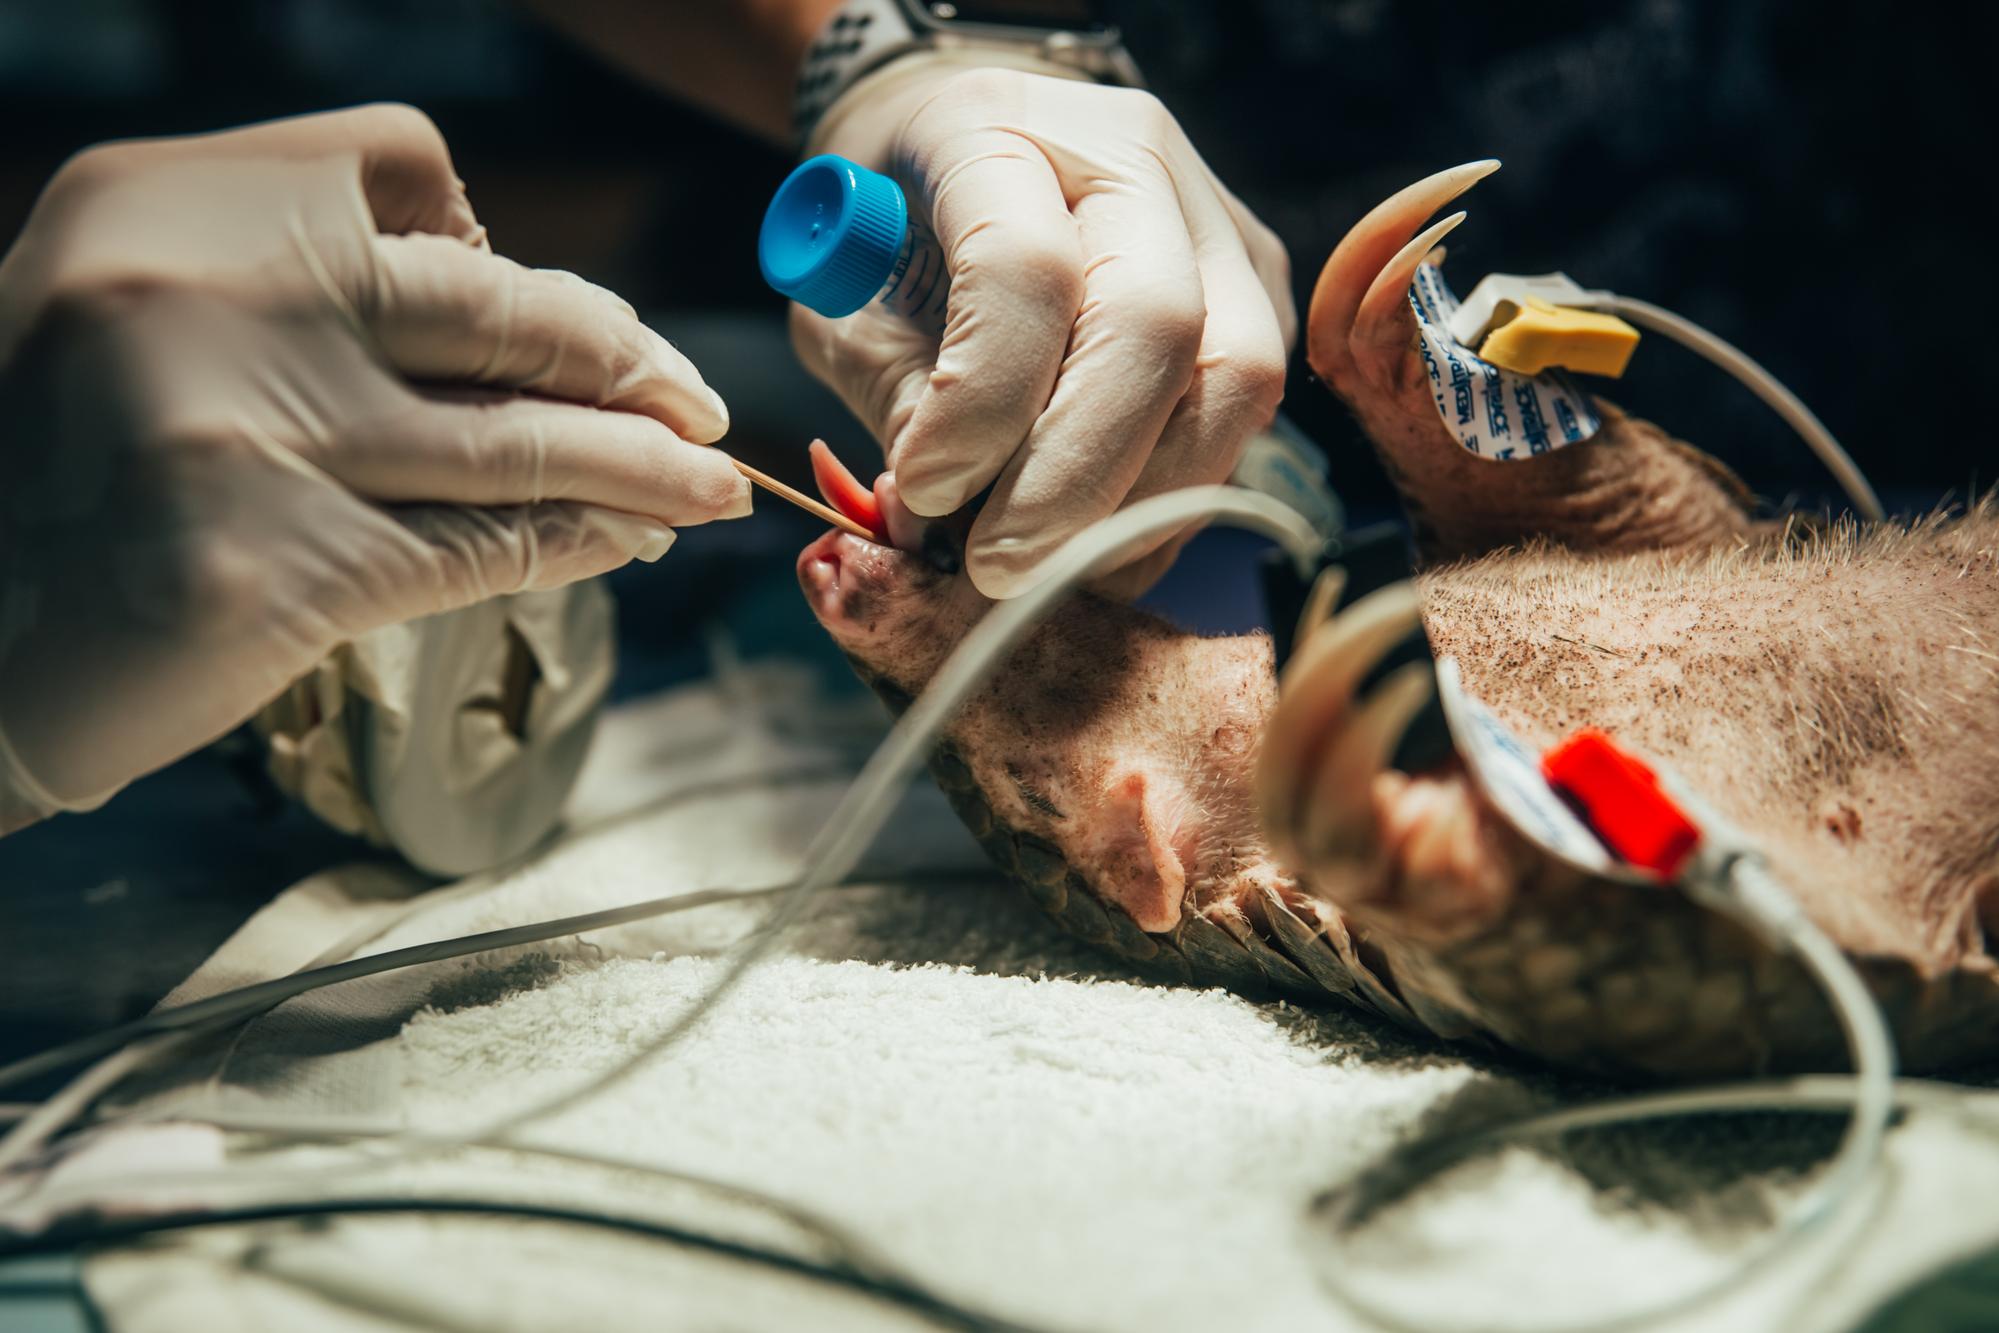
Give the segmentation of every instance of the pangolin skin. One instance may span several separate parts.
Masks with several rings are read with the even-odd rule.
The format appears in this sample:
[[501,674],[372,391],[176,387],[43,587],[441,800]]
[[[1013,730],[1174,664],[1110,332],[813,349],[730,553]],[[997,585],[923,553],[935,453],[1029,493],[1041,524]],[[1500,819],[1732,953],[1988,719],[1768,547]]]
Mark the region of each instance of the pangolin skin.
[[[1810,916],[1854,959],[1891,1020],[1905,1066],[1928,1068],[1999,1054],[1999,576],[1999,507],[1882,528],[1755,521],[1744,489],[1714,460],[1606,404],[1598,437],[1539,458],[1501,464],[1467,456],[1441,428],[1416,356],[1407,285],[1442,231],[1421,221],[1484,173],[1475,165],[1419,182],[1376,209],[1333,252],[1312,303],[1307,350],[1320,377],[1349,404],[1401,486],[1427,565],[1404,610],[1462,670],[1465,687],[1535,747],[1591,724],[1678,773],[1763,849]],[[997,864],[1064,926],[1161,976],[1309,999],[1343,998],[1446,1037],[1492,1041],[1559,1064],[1614,1073],[1685,1077],[1840,1065],[1844,1050],[1830,1013],[1798,965],[1674,890],[1599,881],[1554,863],[1517,837],[1455,761],[1408,775],[1385,765],[1408,690],[1351,696],[1394,636],[1394,613],[1347,612],[1299,648],[1280,691],[1267,636],[1200,638],[1126,606],[1084,595],[1058,610],[954,721],[932,767]],[[959,575],[903,551],[829,533],[800,556],[799,577],[815,612],[861,673],[893,706],[916,694],[988,603]]]
[[[1838,1032],[1804,975],[1738,927],[1670,892],[1574,876],[1521,843],[1455,765],[1417,776],[1385,770],[1348,795],[1375,831],[1364,876],[1285,863],[1259,825],[1252,797],[1258,745],[1278,692],[1267,638],[1187,635],[1142,612],[1084,595],[1054,615],[951,725],[934,772],[999,866],[1069,928],[1164,976],[1308,998],[1343,996],[1450,1037],[1482,1035],[1554,1061],[1606,1070],[1689,1076],[1838,1064]],[[1890,1013],[1907,1065],[1920,1068],[1999,1053],[1999,986],[1988,939],[1999,918],[1999,679],[1976,622],[1999,623],[1999,523],[1990,511],[1908,532],[1837,533],[1692,554],[1646,552],[1590,556],[1545,546],[1441,566],[1422,576],[1424,623],[1437,650],[1459,660],[1467,687],[1531,744],[1547,744],[1587,721],[1670,766],[1761,845],[1813,918],[1856,960]],[[984,606],[966,582],[894,550],[830,534],[800,558],[807,596],[861,673],[893,705],[913,697]]]

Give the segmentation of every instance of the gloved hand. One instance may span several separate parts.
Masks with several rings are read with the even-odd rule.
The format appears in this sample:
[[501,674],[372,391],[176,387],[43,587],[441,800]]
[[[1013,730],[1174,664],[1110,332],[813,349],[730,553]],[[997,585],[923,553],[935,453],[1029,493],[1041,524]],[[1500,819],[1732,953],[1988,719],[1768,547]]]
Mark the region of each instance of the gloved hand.
[[[1003,598],[1029,586],[1035,565],[1076,531],[1126,504],[1163,491],[1226,480],[1248,440],[1274,416],[1297,323],[1282,244],[1210,172],[1170,114],[1149,94],[1006,68],[972,67],[943,52],[905,56],[854,87],[825,116],[811,144],[894,176],[939,237],[952,280],[942,345],[876,304],[839,321],[793,306],[792,333],[802,359],[883,442],[903,498],[917,515],[945,515],[997,481],[969,535],[968,568],[980,591]],[[1129,594],[1144,588],[1171,562],[1171,545],[1130,566],[1108,589]]]
[[665,552],[676,526],[748,513],[748,489],[722,453],[699,446],[727,430],[727,410],[690,364],[613,295],[570,275],[526,269],[489,252],[436,127],[413,109],[382,106],[286,121],[208,137],[106,145],[77,156],[52,180],[0,271],[0,832],[56,809],[90,808],[125,783],[237,725],[338,644],[368,630],[515,591],[554,587]]

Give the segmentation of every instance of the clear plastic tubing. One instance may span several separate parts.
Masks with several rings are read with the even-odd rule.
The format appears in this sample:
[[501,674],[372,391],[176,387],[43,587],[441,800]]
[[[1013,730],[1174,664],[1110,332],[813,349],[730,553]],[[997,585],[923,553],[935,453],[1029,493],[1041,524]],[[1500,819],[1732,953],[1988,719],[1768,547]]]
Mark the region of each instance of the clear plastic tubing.
[[769,204],[758,238],[759,267],[768,286],[828,318],[844,318],[875,302],[933,332],[943,327],[949,285],[942,251],[930,229],[910,212],[903,191],[893,179],[834,154],[821,154],[802,162],[782,183]]

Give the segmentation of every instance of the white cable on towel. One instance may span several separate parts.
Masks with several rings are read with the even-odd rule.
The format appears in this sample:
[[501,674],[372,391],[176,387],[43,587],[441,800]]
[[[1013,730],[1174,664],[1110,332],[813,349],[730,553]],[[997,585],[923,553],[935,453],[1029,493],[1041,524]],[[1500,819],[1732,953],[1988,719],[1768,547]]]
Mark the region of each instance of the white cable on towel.
[[[581,934],[725,902],[746,902],[774,896],[791,887],[789,883],[756,888],[699,890],[596,911],[407,946],[369,956],[313,966],[263,982],[249,984],[151,1014],[21,1060],[0,1069],[0,1087],[110,1052],[47,1100],[0,1118],[14,1125],[0,1140],[0,1172],[25,1159],[84,1113],[97,1096],[184,1041],[258,1015],[287,1000],[324,987],[400,969]],[[986,879],[986,874],[946,868],[921,872],[931,882],[964,874]],[[868,884],[888,882],[895,876],[868,876]]]
[[266,1011],[285,1001],[316,989],[393,970],[572,935],[659,917],[720,902],[744,901],[778,894],[787,884],[744,889],[723,888],[694,891],[612,908],[402,947],[377,954],[309,968],[152,1013],[0,1067],[0,1088],[111,1052],[123,1052],[145,1036],[158,1033],[207,1031]]
[[[1821,988],[1845,1034],[1855,1073],[1843,1102],[1852,1108],[1849,1124],[1829,1168],[1780,1228],[1721,1274],[1662,1303],[1566,1324],[1535,1320],[1535,1333],[1611,1333],[1686,1315],[1740,1289],[1864,1196],[1862,1189],[1879,1165],[1886,1129],[1896,1103],[1895,1052],[1885,1020],[1858,973],[1833,942],[1809,919],[1758,858],[1734,860],[1731,889],[1709,905],[1743,918],[1798,959]],[[1369,1172],[1434,1156],[1437,1160],[1413,1172],[1419,1183],[1463,1159],[1463,1149],[1547,1138],[1576,1130],[1675,1116],[1751,1110],[1824,1110],[1828,1100],[1823,1079],[1809,1091],[1733,1085],[1607,1100],[1578,1108],[1534,1116],[1465,1134],[1419,1139],[1399,1148]],[[1335,1298],[1382,1327],[1402,1333],[1456,1333],[1493,1330],[1492,1322],[1445,1325],[1432,1316],[1409,1317],[1366,1295],[1349,1279],[1339,1242],[1360,1211],[1361,1191],[1351,1184],[1322,1196],[1314,1209],[1329,1256],[1322,1256],[1319,1279]]]
[[1782,417],[1828,468],[1862,517],[1875,522],[1886,515],[1876,492],[1848,453],[1812,411],[1764,367],[1730,343],[1688,319],[1648,302],[1602,290],[1589,291],[1591,308],[1606,311],[1676,341],[1728,372]]
[[528,944],[663,916],[716,903],[745,901],[777,894],[788,885],[748,889],[712,889],[676,895],[618,907],[399,948],[378,954],[305,969],[164,1010],[0,1067],[0,1087],[101,1055],[101,1059],[19,1120],[0,1139],[0,1172],[26,1159],[76,1119],[101,1094],[160,1054],[175,1048],[184,1040],[260,1014],[291,998],[327,986],[403,968]]

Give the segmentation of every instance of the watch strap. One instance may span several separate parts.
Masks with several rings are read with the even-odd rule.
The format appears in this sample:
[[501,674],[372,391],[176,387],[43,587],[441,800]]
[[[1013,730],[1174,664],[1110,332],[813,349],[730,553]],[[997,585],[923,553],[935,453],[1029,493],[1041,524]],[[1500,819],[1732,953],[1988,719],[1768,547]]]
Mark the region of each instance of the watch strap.
[[793,99],[793,131],[801,144],[839,95],[868,73],[903,52],[924,46],[897,0],[849,0],[835,11],[808,49],[799,71]]
[[833,13],[805,54],[794,91],[793,128],[797,143],[808,143],[816,126],[841,96],[861,80],[908,51],[936,51],[976,64],[981,53],[993,57],[992,63],[1038,67],[1068,76],[1132,87],[1144,86],[1135,64],[1118,40],[1115,30],[1087,36],[1058,30],[1024,29],[1018,40],[1010,40],[988,23],[958,29],[944,18],[912,19],[911,10],[918,0],[849,0]]

